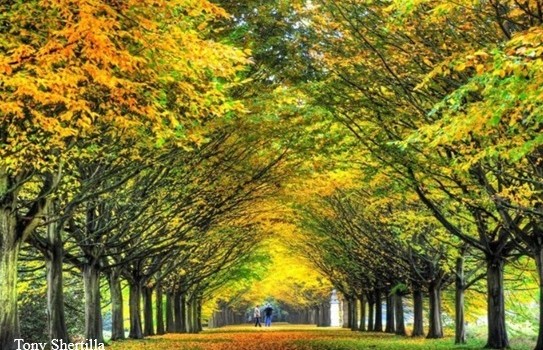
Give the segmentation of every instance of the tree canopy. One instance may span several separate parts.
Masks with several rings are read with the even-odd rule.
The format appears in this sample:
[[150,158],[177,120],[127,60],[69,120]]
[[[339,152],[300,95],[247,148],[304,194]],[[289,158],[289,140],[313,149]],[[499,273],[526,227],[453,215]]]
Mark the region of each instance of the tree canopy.
[[[248,1],[172,0],[9,0],[0,2],[0,349],[14,349],[17,336],[28,334],[28,313],[42,305],[42,337],[67,340],[80,337],[104,341],[104,328],[112,340],[143,337],[174,332],[196,333],[208,326],[242,322],[253,305],[267,301],[280,305],[288,322],[330,324],[330,296],[334,288],[340,294],[344,326],[357,330],[442,338],[450,324],[457,344],[466,343],[466,322],[484,319],[488,349],[508,349],[511,327],[528,319],[536,350],[543,350],[543,233],[542,170],[543,2],[539,0],[344,0]],[[84,315],[80,325],[73,318],[79,311]]]

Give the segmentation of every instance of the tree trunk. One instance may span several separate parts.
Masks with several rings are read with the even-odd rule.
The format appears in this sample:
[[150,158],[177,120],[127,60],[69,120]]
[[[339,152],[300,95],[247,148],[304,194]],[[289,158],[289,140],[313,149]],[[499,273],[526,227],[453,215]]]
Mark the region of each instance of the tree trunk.
[[376,290],[375,293],[375,322],[374,331],[378,332],[382,332],[383,331],[382,312],[382,295],[380,291],[381,290]]
[[12,232],[6,232],[6,213],[0,213],[2,216],[0,223],[1,234],[0,241],[0,333],[0,349],[5,349],[9,350],[17,348],[14,339],[19,338],[19,328],[17,308],[17,266],[20,247],[19,243],[11,244],[6,239],[6,234],[11,236]]
[[[184,333],[192,333],[192,321],[191,306],[189,301],[188,303],[186,299],[185,299],[183,304],[185,305],[184,308],[184,318],[185,322]],[[225,311],[225,315],[228,325],[230,325],[231,324],[229,315],[228,310],[226,307]]]
[[360,306],[360,321],[359,330],[362,331],[366,331],[366,306],[365,299],[363,295],[362,294],[359,298]]
[[180,332],[183,333],[187,333],[188,331],[188,319],[186,294],[180,294],[180,302],[179,300],[180,308],[180,321],[181,323],[180,328]]
[[373,298],[369,298],[368,301],[368,325],[367,327],[368,331],[373,332],[375,328],[374,315],[375,302],[374,302]]
[[503,279],[504,267],[504,260],[499,257],[490,257],[487,262],[487,285],[488,297],[487,301],[488,315],[488,340],[485,348],[496,349],[503,349],[509,347],[509,343],[506,329],[504,299],[504,283]]
[[415,337],[424,336],[423,315],[423,292],[419,289],[415,289],[413,292],[414,317],[414,322],[412,336]]
[[441,312],[441,284],[438,280],[434,282],[430,283],[429,290],[429,297],[430,301],[429,310],[429,330],[427,338],[432,339],[443,338],[443,332]]
[[321,317],[321,325],[322,327],[326,327],[328,326],[327,321],[327,317],[329,308],[327,307],[326,303],[322,303],[324,304],[321,304],[321,312],[322,310]]
[[456,261],[456,268],[455,291],[455,344],[465,344],[466,342],[465,324],[464,311],[464,297],[465,291],[464,268],[464,257],[458,257]]
[[153,295],[153,288],[149,287],[142,287],[143,304],[144,324],[144,336],[151,336],[155,334],[154,330],[153,313],[152,297]]
[[[195,333],[194,330],[194,317],[193,298],[195,297],[191,297],[190,301],[185,301],[186,307],[185,305],[186,315],[186,332],[189,333]],[[226,309],[226,313],[229,324],[233,324],[232,323],[230,316],[229,309]]]
[[[61,234],[61,227],[57,221],[51,221],[47,226],[47,237],[49,248],[46,254],[47,288],[47,296],[48,332],[50,341],[54,339],[60,340],[70,344],[68,332],[65,321],[64,297],[63,290],[63,246]],[[55,210],[52,202],[47,209],[48,218],[53,219]]]
[[211,329],[216,328],[216,323],[215,312],[213,312],[211,316],[208,320],[208,328]]
[[224,312],[222,310],[218,312],[219,326],[222,327],[226,325],[226,321],[224,316]]
[[43,210],[48,207],[49,200],[46,195],[52,191],[55,185],[56,181],[48,174],[38,197],[33,203],[35,211],[31,210],[24,215],[18,216],[18,181],[11,176],[4,165],[0,169],[0,350],[10,350],[18,347],[14,340],[19,337],[19,323],[17,309],[17,276],[18,258],[22,243],[41,221]]
[[[190,323],[189,332],[193,334],[197,333],[196,328],[196,323],[197,318],[196,311],[195,302],[196,302],[194,297],[193,295],[190,301],[187,306],[189,310],[188,314],[190,319]],[[234,320],[233,320],[231,312],[230,313],[231,324],[234,324]]]
[[141,285],[139,281],[134,282],[130,281],[129,284],[129,304],[130,324],[130,328],[129,337],[133,339],[142,339],[143,335],[141,317]]
[[[197,319],[197,331],[199,332],[203,331],[202,318],[202,302],[199,298],[197,301],[197,307],[196,311]],[[241,323],[240,321],[239,323]]]
[[344,328],[348,328],[352,329],[353,310],[352,299],[350,298],[348,298],[346,303],[347,307],[346,313],[344,313],[345,315],[346,320],[344,320]]
[[[4,349],[8,350],[16,348],[15,338],[19,338],[19,326],[17,308],[17,271],[18,259],[21,243],[17,233],[17,222],[16,209],[17,205],[16,196],[6,196],[0,204],[0,349]],[[4,173],[5,169],[0,169],[0,193],[4,198],[4,193],[8,190],[11,185],[9,181],[9,177]]]
[[120,340],[125,339],[124,328],[124,323],[123,300],[122,291],[119,273],[116,269],[113,269],[110,274],[109,278],[110,294],[111,302],[112,324],[112,331],[111,340]]
[[321,311],[320,316],[321,314],[321,319],[320,323],[321,327],[326,327],[326,308],[324,303],[322,304],[320,304],[320,309]]
[[218,311],[214,311],[213,314],[213,328],[218,328],[222,326],[220,316],[220,312]]
[[156,313],[157,331],[157,335],[161,335],[165,334],[164,316],[163,313],[163,294],[162,289],[160,285],[157,285],[155,289],[156,289]]
[[327,302],[323,304],[324,314],[325,315],[324,320],[324,326],[326,327],[330,327],[331,325],[331,307],[330,303]]
[[395,325],[394,314],[395,310],[394,301],[394,295],[390,294],[392,295],[387,295],[386,300],[386,321],[385,332],[388,333],[395,333]]
[[357,299],[353,297],[351,300],[352,310],[352,319],[351,330],[354,331],[358,330],[359,328],[359,317],[358,310]]
[[396,322],[395,329],[395,334],[404,336],[407,334],[406,331],[404,317],[403,299],[401,295],[400,294],[396,294],[394,295],[395,315]]
[[181,310],[181,296],[179,292],[174,292],[173,296],[174,312],[174,318],[175,332],[180,334],[183,330],[184,324],[185,323],[183,319],[184,316]]
[[85,264],[82,271],[85,295],[85,338],[89,340],[95,340],[99,343],[103,343],[104,341],[102,329],[101,310],[100,293],[100,272],[98,268],[92,264]]
[[539,283],[539,323],[538,336],[536,346],[534,350],[543,350],[543,245],[534,249],[534,256],[536,263],[538,273]]
[[166,332],[169,333],[175,333],[174,312],[173,298],[171,292],[167,292],[166,295]]
[[[193,296],[191,300],[190,307],[191,307],[192,323],[191,333],[195,334],[199,332],[198,321],[198,303],[196,297]],[[232,320],[235,325],[235,320],[235,316],[232,309],[231,314],[232,312]]]

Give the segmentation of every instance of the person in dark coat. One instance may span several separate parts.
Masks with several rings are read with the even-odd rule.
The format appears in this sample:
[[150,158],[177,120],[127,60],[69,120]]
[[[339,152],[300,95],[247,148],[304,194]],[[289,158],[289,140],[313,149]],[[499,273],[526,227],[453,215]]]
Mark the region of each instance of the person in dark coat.
[[267,327],[271,327],[271,323],[273,315],[273,309],[269,303],[266,306],[265,310],[264,308],[265,322],[265,326]]

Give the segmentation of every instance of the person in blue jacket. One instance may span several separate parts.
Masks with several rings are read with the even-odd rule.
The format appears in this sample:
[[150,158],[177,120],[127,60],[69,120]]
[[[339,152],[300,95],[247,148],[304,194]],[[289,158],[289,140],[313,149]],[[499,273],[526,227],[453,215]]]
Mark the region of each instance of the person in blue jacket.
[[269,303],[268,303],[265,308],[264,310],[265,320],[265,326],[267,327],[271,327],[271,323],[273,315],[273,309]]

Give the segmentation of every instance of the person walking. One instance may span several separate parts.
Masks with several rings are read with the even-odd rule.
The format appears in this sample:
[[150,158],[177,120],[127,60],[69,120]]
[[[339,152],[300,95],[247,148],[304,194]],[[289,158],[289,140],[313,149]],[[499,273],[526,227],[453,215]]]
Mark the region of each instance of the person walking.
[[273,314],[273,309],[269,303],[266,306],[265,310],[264,308],[265,320],[265,326],[267,327],[271,327],[271,323]]
[[255,309],[254,307],[254,311],[253,315],[255,320],[255,327],[260,326],[258,327],[262,327],[261,322],[260,324],[261,312],[259,306],[260,305],[256,305]]

